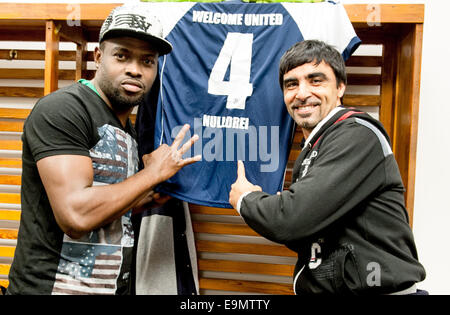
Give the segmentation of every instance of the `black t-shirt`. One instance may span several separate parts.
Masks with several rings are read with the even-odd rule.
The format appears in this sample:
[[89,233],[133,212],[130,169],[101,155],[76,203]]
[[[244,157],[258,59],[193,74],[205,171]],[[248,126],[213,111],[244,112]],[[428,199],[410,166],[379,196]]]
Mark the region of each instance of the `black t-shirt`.
[[117,117],[93,89],[81,83],[75,83],[40,99],[34,107],[24,125],[23,142],[23,168],[21,192],[22,215],[15,255],[10,271],[8,293],[13,294],[125,294],[129,292],[129,282],[132,250],[134,239],[130,212],[117,220],[76,240],[64,234],[57,224],[35,163],[45,157],[64,154],[91,156],[94,173],[94,185],[106,185],[120,182],[138,171],[138,156],[134,130],[130,121],[124,129]]

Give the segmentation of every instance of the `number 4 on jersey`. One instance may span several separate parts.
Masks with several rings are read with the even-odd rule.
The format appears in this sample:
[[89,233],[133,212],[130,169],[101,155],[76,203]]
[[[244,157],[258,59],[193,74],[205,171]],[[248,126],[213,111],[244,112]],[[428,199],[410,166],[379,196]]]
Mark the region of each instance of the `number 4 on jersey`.
[[[226,109],[245,109],[246,98],[252,95],[253,87],[250,81],[250,77],[252,53],[253,34],[249,33],[228,33],[223,46],[212,70],[208,82],[208,93],[215,95],[227,95],[227,100]],[[229,81],[225,81],[225,77],[228,67],[230,67]]]

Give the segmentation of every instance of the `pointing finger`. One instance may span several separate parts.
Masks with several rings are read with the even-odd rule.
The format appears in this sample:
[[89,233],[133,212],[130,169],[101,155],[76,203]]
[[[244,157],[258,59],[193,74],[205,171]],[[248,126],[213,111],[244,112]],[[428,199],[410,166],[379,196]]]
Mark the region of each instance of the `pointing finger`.
[[245,173],[245,169],[243,161],[239,160],[238,163],[237,171],[238,179],[240,178],[242,179],[246,179]]

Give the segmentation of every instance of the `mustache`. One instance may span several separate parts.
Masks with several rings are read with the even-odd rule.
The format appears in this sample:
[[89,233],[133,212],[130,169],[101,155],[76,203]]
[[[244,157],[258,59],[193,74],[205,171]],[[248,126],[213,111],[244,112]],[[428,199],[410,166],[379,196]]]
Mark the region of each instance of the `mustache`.
[[321,104],[321,102],[317,100],[307,100],[303,101],[297,100],[293,105],[292,103],[291,108],[295,109],[299,107],[306,106],[320,106]]

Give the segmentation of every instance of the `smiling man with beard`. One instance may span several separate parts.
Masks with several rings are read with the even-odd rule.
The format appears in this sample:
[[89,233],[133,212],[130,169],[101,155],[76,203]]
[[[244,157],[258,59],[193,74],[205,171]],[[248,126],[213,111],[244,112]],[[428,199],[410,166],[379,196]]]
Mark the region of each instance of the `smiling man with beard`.
[[352,294],[356,295],[379,294],[424,294],[415,285],[425,278],[425,271],[419,261],[403,198],[404,188],[397,164],[390,146],[388,135],[379,121],[362,112],[342,107],[341,100],[344,94],[346,83],[345,63],[338,51],[321,41],[307,40],[294,45],[281,58],[279,70],[279,80],[287,110],[302,130],[305,140],[302,150],[293,167],[292,183],[289,189],[274,195],[267,194],[246,179],[244,165],[239,160],[237,179],[230,190],[230,203],[240,214],[248,225],[261,235],[273,241],[281,243],[299,254],[294,274],[294,291],[298,294]]
[[158,20],[143,8],[122,6],[113,10],[104,23],[100,32],[100,48],[96,48],[94,54],[97,71],[93,81],[83,80],[45,96],[37,102],[25,123],[23,135],[23,165],[21,199],[22,212],[17,245],[9,276],[8,294],[126,294],[130,292],[130,272],[134,236],[131,220],[131,211],[152,200],[153,187],[172,176],[183,167],[199,160],[198,156],[185,159],[181,157],[199,137],[195,136],[183,145],[181,143],[189,126],[184,126],[171,146],[163,145],[151,153],[143,156],[144,168],[138,172],[138,155],[134,128],[128,118],[134,107],[141,104],[144,96],[150,89],[156,77],[158,56],[171,52],[171,44],[162,38],[162,27]]

